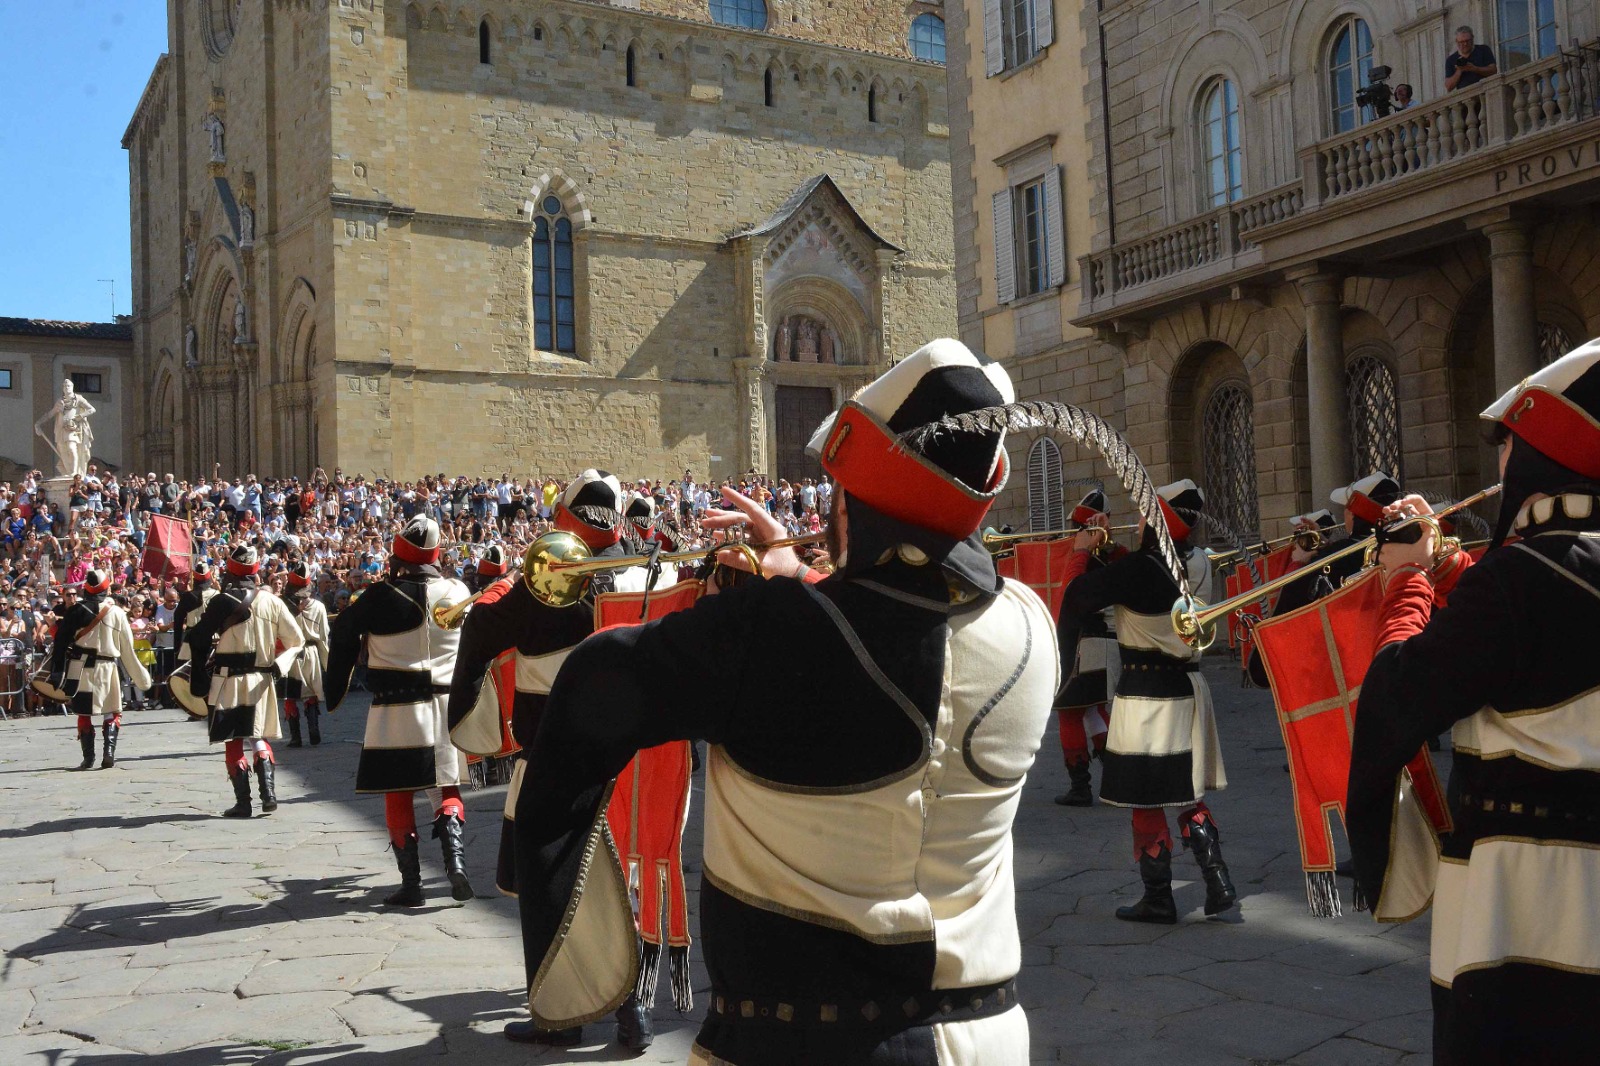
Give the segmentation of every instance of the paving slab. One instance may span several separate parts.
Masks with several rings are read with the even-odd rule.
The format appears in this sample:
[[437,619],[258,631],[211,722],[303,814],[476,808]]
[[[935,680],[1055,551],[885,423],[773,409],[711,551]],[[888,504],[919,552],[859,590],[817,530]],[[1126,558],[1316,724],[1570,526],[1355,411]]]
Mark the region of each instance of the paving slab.
[[[704,1011],[709,983],[697,951],[691,969],[698,1007],[681,1019],[659,999],[656,1046],[638,1060],[615,1047],[611,1022],[589,1026],[580,1049],[538,1051],[503,1040],[504,1022],[526,1016],[516,905],[492,889],[504,787],[466,792],[468,871],[482,896],[462,906],[449,899],[433,842],[421,854],[428,907],[396,912],[380,905],[397,880],[378,799],[354,795],[351,784],[366,710],[358,695],[347,712],[327,719],[323,746],[279,752],[280,810],[272,817],[233,822],[216,816],[231,800],[216,751],[187,717],[168,711],[130,713],[118,769],[78,773],[70,722],[57,718],[0,722],[1,792],[27,799],[0,808],[0,1063],[196,1066],[404,1066],[457,1059],[481,1066],[607,1062],[682,1063]],[[1022,996],[1030,1008],[1033,1061],[1112,1066],[1291,1063],[1301,1066],[1418,1066],[1430,1047],[1426,921],[1388,928],[1361,914],[1321,920],[1308,915],[1280,739],[1266,693],[1237,689],[1234,667],[1208,662],[1232,788],[1210,798],[1242,901],[1220,920],[1201,913],[1204,891],[1190,855],[1175,856],[1177,926],[1120,923],[1112,912],[1140,892],[1127,812],[1112,808],[1064,809],[1050,802],[1066,785],[1052,725],[1023,795],[1015,830],[1018,918],[1023,940]],[[694,796],[685,852],[692,926],[696,933],[703,794]]]

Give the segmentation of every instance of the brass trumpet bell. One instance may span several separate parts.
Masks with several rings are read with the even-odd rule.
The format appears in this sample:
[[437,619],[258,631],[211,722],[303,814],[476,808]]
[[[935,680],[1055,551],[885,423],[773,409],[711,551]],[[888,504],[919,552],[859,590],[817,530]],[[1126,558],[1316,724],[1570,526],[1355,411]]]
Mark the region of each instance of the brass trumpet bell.
[[582,600],[591,579],[591,572],[563,572],[562,568],[589,561],[593,556],[582,540],[570,532],[554,530],[539,536],[525,551],[522,567],[523,582],[536,599],[549,606],[561,608],[574,606]]

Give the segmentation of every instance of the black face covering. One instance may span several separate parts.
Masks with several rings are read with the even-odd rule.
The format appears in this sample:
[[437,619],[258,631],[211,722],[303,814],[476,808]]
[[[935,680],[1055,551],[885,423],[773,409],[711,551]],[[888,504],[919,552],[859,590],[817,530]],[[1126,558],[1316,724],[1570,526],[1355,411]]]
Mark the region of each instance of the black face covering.
[[1502,484],[1501,503],[1491,547],[1502,546],[1524,504],[1534,493],[1555,496],[1567,492],[1582,492],[1588,494],[1600,494],[1600,486],[1545,455],[1512,434],[1510,438],[1511,448]]
[[1002,581],[995,569],[993,557],[976,532],[962,540],[896,519],[874,508],[842,489],[835,490],[844,493],[847,522],[845,563],[841,566],[835,561],[839,573],[849,577],[860,577],[878,566],[880,557],[902,544],[910,544],[925,553],[947,579],[953,580],[969,591],[982,595],[995,595],[1001,590]]

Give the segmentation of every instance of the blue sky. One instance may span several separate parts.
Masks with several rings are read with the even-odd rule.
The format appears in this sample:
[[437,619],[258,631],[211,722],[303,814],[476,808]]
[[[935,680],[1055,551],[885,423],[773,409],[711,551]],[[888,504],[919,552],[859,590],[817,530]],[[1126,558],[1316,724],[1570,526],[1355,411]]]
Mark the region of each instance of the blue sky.
[[115,278],[116,311],[130,312],[128,159],[119,143],[154,63],[166,46],[166,0],[0,0],[0,316],[105,321],[111,313],[110,285],[96,279]]

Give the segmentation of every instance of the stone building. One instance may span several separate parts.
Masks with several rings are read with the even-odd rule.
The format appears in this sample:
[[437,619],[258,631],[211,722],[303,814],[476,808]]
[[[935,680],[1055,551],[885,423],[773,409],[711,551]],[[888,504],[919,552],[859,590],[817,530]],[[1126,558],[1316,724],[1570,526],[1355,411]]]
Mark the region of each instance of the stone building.
[[[1383,0],[1275,0],[1202,4],[1187,0],[1110,0],[1082,8],[1081,92],[1091,120],[1080,145],[1088,155],[1091,250],[1078,260],[1080,305],[1072,321],[1095,338],[1043,391],[1096,408],[1122,425],[1158,478],[1192,476],[1206,488],[1215,513],[1233,530],[1281,533],[1286,517],[1325,504],[1329,489],[1380,466],[1421,491],[1461,496],[1496,480],[1492,453],[1481,444],[1475,415],[1494,395],[1577,342],[1600,333],[1600,111],[1600,15],[1592,4]],[[1498,73],[1448,92],[1443,67],[1464,24],[1498,56]],[[1411,85],[1415,104],[1382,117],[1362,93],[1382,66],[1392,68],[1386,86]],[[967,240],[960,239],[957,256],[963,323],[970,321]],[[977,160],[993,159],[1012,145],[974,146]],[[1069,448],[1065,471],[1082,471]]]
[[59,398],[64,380],[72,380],[75,389],[97,410],[91,421],[94,438],[90,459],[102,470],[123,470],[127,456],[127,424],[138,405],[132,392],[135,380],[131,372],[132,330],[125,315],[114,322],[65,322],[0,316],[0,480],[15,482],[26,471],[40,468],[47,477],[54,475],[56,462],[51,443],[35,432],[36,423],[48,413]]
[[800,445],[830,407],[921,340],[955,330],[941,3],[882,0],[836,4],[805,0],[473,0],[443,4],[385,0],[169,0],[169,40],[124,137],[131,168],[136,380],[150,398],[133,430],[134,452],[158,468],[307,473],[314,465],[400,478],[443,469],[559,473],[595,463],[639,476],[809,471]]

